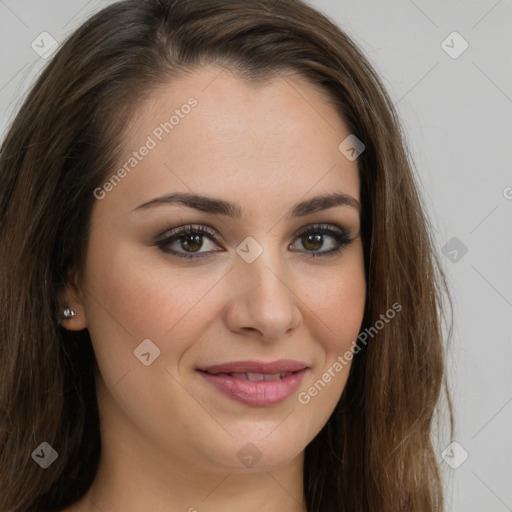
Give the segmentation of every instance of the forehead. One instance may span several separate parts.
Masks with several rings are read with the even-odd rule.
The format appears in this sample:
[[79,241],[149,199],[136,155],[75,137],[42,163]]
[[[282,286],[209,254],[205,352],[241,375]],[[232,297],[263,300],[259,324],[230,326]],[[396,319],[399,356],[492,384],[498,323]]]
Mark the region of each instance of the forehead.
[[299,75],[278,74],[259,84],[238,77],[222,68],[211,66],[201,68],[155,90],[147,101],[134,113],[126,131],[124,164],[133,152],[146,145],[151,148],[116,188],[112,197],[122,188],[124,201],[134,206],[168,191],[191,192],[223,198],[239,196],[266,208],[292,202],[305,196],[333,190],[349,194],[359,200],[359,178],[356,161],[349,161],[337,148],[350,133],[334,106],[328,93]]

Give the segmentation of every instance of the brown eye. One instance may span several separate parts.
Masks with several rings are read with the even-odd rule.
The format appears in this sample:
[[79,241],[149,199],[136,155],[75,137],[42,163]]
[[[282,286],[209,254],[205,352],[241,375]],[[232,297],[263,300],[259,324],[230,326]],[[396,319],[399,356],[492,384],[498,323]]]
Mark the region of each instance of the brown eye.
[[212,242],[216,241],[217,237],[216,233],[205,226],[194,226],[191,225],[175,229],[165,235],[166,236],[155,243],[163,252],[183,258],[201,258],[210,255],[211,252],[220,252],[218,251],[199,251],[205,244],[205,240]]
[[313,235],[307,234],[302,237],[302,242],[305,248],[309,250],[315,251],[321,249],[324,242],[324,235],[320,234]]
[[181,247],[185,250],[191,252],[197,252],[201,248],[202,244],[202,235],[198,235],[194,234],[195,235],[186,235],[179,238],[178,240],[181,240]]
[[[352,241],[345,230],[335,226],[323,225],[316,225],[309,228],[305,231],[299,234],[298,240],[305,249],[309,256],[315,257],[332,255],[339,252],[344,247],[348,245]],[[325,245],[327,245],[327,250],[320,251]]]

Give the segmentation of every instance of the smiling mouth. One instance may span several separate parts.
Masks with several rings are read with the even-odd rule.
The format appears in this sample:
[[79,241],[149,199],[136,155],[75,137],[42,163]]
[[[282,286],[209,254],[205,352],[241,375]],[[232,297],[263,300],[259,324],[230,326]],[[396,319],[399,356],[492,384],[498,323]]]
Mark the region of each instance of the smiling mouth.
[[263,381],[275,381],[286,377],[291,374],[297,372],[290,372],[268,373],[258,373],[250,372],[242,373],[238,372],[224,373],[211,373],[206,371],[204,372],[211,375],[220,376],[232,377],[233,378],[252,381],[252,382]]
[[254,360],[228,362],[209,366],[204,366],[196,369],[215,375],[222,374],[238,375],[236,374],[255,375],[278,375],[296,372],[305,369],[308,365],[299,361],[288,359],[281,359],[269,362]]
[[197,372],[216,389],[235,401],[248,405],[261,407],[274,405],[284,401],[296,391],[309,367],[296,361],[282,360],[271,363],[263,363],[250,361],[218,365],[205,368],[198,368]]

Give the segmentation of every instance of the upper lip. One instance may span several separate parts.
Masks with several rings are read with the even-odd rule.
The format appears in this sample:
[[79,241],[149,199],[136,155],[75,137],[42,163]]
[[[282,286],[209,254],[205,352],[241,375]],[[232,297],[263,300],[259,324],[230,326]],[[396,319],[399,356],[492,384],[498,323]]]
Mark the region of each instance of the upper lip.
[[270,362],[266,362],[250,360],[246,361],[239,361],[224,363],[216,365],[201,367],[197,368],[198,370],[207,372],[211,374],[230,373],[253,373],[270,374],[286,372],[294,372],[309,368],[307,364],[294,360],[283,359]]

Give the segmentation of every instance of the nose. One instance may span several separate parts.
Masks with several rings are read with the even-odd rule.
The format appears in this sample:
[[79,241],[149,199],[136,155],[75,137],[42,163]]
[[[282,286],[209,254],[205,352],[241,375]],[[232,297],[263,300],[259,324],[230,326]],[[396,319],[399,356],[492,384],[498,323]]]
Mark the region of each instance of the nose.
[[236,262],[237,268],[230,272],[229,295],[225,320],[231,331],[246,334],[253,331],[264,341],[275,341],[299,326],[302,321],[302,315],[298,306],[299,299],[294,291],[293,278],[284,263],[280,263],[277,257],[270,258],[269,252],[265,249],[261,255],[250,264],[241,258]]

